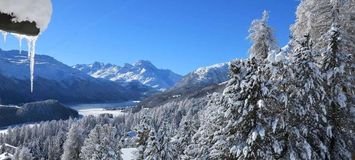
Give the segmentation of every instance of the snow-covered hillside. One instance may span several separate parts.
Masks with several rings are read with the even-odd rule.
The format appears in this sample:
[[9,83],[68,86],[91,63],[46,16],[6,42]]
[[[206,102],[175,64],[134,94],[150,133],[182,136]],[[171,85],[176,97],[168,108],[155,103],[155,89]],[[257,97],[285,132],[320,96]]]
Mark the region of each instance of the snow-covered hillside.
[[79,64],[72,67],[77,69],[93,77],[107,79],[112,81],[121,82],[128,82],[137,81],[143,84],[154,88],[160,90],[165,90],[175,85],[181,78],[181,76],[169,70],[159,69],[152,64],[151,62],[142,60],[132,64],[125,64],[123,67],[111,64],[106,64],[98,62],[91,64]]
[[204,67],[199,68],[196,70],[183,77],[181,81],[180,81],[176,84],[175,88],[178,88],[186,86],[205,86],[213,84],[218,84],[226,81],[230,78],[228,77],[229,71],[229,62],[225,62],[227,63],[222,63]]
[[[38,55],[36,61],[36,75],[34,76],[49,80],[53,80],[60,81],[68,79],[88,79],[89,77],[83,73],[73,69],[70,67],[60,62],[49,56],[42,55]],[[25,52],[20,53],[19,55],[18,51],[2,51],[0,48],[0,74],[4,75],[4,76],[16,79],[23,80],[28,80],[30,76],[28,72],[29,61]]]
[[174,87],[165,92],[148,97],[138,104],[138,106],[135,111],[137,111],[141,108],[153,108],[175,100],[189,99],[194,98],[202,97],[214,92],[222,92],[225,86],[225,82],[229,80],[229,62],[225,62],[227,63],[222,63],[209,66],[199,68],[183,77]]

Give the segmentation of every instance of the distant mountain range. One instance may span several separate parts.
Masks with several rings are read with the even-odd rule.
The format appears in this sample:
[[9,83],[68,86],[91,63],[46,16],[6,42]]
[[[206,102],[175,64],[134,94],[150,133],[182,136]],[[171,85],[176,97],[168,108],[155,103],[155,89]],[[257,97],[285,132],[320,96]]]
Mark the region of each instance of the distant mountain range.
[[[118,102],[134,100],[143,100],[142,104],[149,102],[160,103],[168,100],[172,97],[187,96],[192,94],[199,90],[206,93],[211,91],[211,89],[203,90],[204,88],[217,85],[228,80],[228,71],[229,63],[223,63],[197,69],[183,77],[169,70],[159,69],[150,62],[141,60],[133,64],[126,64],[122,67],[115,65],[96,62],[92,64],[83,64],[70,67],[49,56],[43,55],[36,55],[35,78],[34,93],[30,93],[30,85],[29,62],[27,58],[27,51],[20,54],[17,50],[7,51],[0,50],[0,104],[17,104],[50,99],[56,99],[63,103]],[[156,94],[162,91],[164,93]]]
[[229,72],[229,62],[225,62],[227,63],[222,63],[196,69],[195,71],[191,72],[182,78],[182,80],[177,83],[174,87],[175,88],[190,87],[190,88],[194,86],[194,87],[198,86],[200,87],[207,86],[212,84],[216,84],[227,81],[229,78],[228,74]]
[[95,78],[100,78],[105,79],[116,82],[125,83],[130,83],[135,81],[147,86],[154,88],[160,91],[166,90],[172,87],[180,80],[181,80],[182,76],[175,73],[169,70],[159,69],[153,65],[150,61],[141,60],[133,64],[125,64],[123,67],[111,64],[106,64],[98,62],[91,64],[79,64],[72,67],[77,69]]
[[123,85],[104,79],[97,79],[62,63],[49,56],[41,55],[36,55],[36,57],[34,93],[30,93],[29,68],[29,62],[27,59],[27,52],[20,53],[14,50],[10,51],[4,51],[0,49],[0,104],[18,104],[28,102],[50,99],[56,99],[63,103],[78,103],[83,102],[87,103],[92,102],[116,102],[132,100],[139,100],[151,94],[152,94],[152,88],[134,82]]
[[162,93],[157,94],[147,98],[140,102],[134,111],[136,112],[143,108],[151,108],[162,105],[169,102],[177,100],[177,101],[190,98],[197,98],[205,96],[214,92],[222,92],[225,87],[225,82],[229,80],[229,62],[227,62],[206,67],[202,67],[190,73],[185,76],[172,88]]

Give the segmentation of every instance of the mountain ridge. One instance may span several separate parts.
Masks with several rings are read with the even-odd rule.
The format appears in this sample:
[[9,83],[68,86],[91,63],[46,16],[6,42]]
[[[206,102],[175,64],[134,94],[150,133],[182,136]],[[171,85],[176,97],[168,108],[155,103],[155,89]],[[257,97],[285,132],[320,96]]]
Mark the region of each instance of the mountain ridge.
[[151,88],[145,86],[141,86],[132,82],[124,85],[103,79],[97,79],[70,67],[52,57],[45,55],[37,55],[35,69],[34,93],[30,93],[30,86],[29,63],[27,55],[27,52],[23,51],[20,55],[19,51],[13,50],[7,51],[0,49],[0,104],[18,104],[49,99],[56,99],[63,103],[86,102],[119,102],[131,100],[139,100],[149,95]]
[[182,77],[181,75],[177,74],[172,71],[168,69],[159,69],[149,61],[145,60],[140,60],[132,64],[127,63],[122,66],[115,65],[110,63],[95,62],[90,64],[79,64],[72,66],[72,67],[89,75],[95,78],[100,78],[110,80],[110,81],[126,83],[134,81],[140,82],[142,84],[156,89],[160,91],[166,90],[174,86]]

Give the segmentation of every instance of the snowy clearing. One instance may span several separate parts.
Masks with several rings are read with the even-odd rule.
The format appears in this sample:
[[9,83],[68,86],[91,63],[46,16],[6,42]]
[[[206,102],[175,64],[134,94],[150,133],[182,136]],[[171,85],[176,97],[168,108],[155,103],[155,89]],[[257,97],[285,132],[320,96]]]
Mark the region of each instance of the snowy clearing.
[[121,155],[123,160],[135,160],[136,158],[137,152],[138,152],[137,148],[124,148],[120,151],[122,151],[122,155]]
[[99,103],[87,104],[83,104],[67,105],[67,107],[69,107],[78,111],[80,115],[86,116],[90,116],[90,115],[94,116],[98,116],[102,114],[111,114],[116,117],[116,116],[120,116],[126,114],[122,111],[125,109],[131,108],[135,106],[140,101],[126,101],[128,102],[112,103]]
[[85,116],[90,116],[90,115],[94,116],[98,116],[104,114],[111,114],[116,117],[119,116],[124,115],[124,112],[121,110],[107,110],[103,108],[93,108],[89,109],[82,109],[78,110],[79,114]]

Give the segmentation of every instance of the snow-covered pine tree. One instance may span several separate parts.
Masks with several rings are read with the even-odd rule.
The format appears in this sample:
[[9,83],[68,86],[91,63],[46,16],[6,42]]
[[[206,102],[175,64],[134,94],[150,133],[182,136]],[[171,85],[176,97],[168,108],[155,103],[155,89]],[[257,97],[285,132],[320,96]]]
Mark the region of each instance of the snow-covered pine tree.
[[116,129],[106,124],[102,126],[101,125],[97,125],[94,129],[91,130],[89,136],[85,140],[84,144],[81,149],[80,158],[84,160],[103,160],[101,159],[110,160],[122,160],[121,154],[120,149],[121,151],[121,146],[119,137],[117,137],[117,133]]
[[160,147],[158,151],[159,155],[159,158],[163,160],[174,160],[174,157],[178,157],[173,153],[173,148],[174,148],[172,143],[171,140],[172,135],[170,126],[169,125],[165,120],[162,125],[160,127],[157,134],[158,142]]
[[257,61],[265,59],[268,57],[268,53],[272,50],[276,49],[276,39],[275,39],[271,28],[268,24],[269,14],[266,10],[265,12],[264,10],[262,19],[255,20],[253,21],[249,30],[249,34],[248,38],[253,42],[252,46],[249,51],[250,53],[250,58],[255,58]]
[[173,149],[174,153],[177,157],[174,158],[178,158],[182,159],[185,150],[191,142],[193,135],[196,133],[197,129],[194,119],[195,116],[191,117],[193,115],[188,114],[188,115],[184,117],[177,132],[176,131],[176,136],[173,137],[173,142],[172,140],[173,145]]
[[[209,95],[205,98],[210,100],[207,105],[207,107],[200,112],[198,113],[200,124],[201,125],[196,132],[191,138],[191,140],[187,147],[185,148],[184,153],[181,157],[183,159],[207,159],[211,148],[213,144],[212,143],[213,136],[214,132],[218,130],[220,126],[224,121],[219,113],[218,109],[222,107],[218,103],[221,96],[220,94],[214,93],[213,95]],[[197,120],[194,119],[193,123],[196,123]]]
[[159,153],[161,146],[158,140],[157,134],[155,130],[155,129],[151,128],[150,131],[149,136],[146,143],[147,143],[146,150],[145,148],[144,155],[144,160],[161,160],[160,157],[160,153]]
[[139,126],[135,129],[137,133],[137,142],[138,154],[137,159],[140,160],[145,160],[145,153],[147,148],[148,142],[147,142],[150,136],[150,133],[152,129],[151,126],[151,121],[149,117],[144,116],[140,122]]
[[61,157],[62,160],[75,159],[80,159],[80,153],[82,145],[83,145],[84,139],[83,134],[82,136],[83,131],[79,125],[74,123],[70,128],[70,129],[67,135],[67,138],[63,146],[63,154]]
[[330,0],[302,0],[296,11],[296,23],[291,26],[291,30],[294,38],[297,39],[301,38],[306,35],[310,35],[311,37],[311,41],[315,43],[317,43],[322,34],[326,32],[330,25],[332,17],[331,10]]
[[[306,35],[311,35],[311,40],[315,45],[313,49],[323,51],[327,48],[327,44],[322,37],[330,28],[335,18],[340,19],[338,24],[349,37],[346,42],[342,48],[348,48],[355,45],[355,43],[353,40],[355,37],[355,32],[354,15],[353,11],[355,8],[355,1],[351,0],[302,0],[296,11],[296,22],[291,26],[292,36],[296,39],[301,38]],[[334,9],[338,12],[335,16]],[[297,45],[297,42],[293,42],[294,45]],[[355,51],[353,47],[352,53]]]
[[324,103],[325,93],[323,86],[323,81],[321,75],[320,69],[317,65],[312,48],[311,36],[307,35],[301,39],[297,40],[300,44],[299,46],[292,55],[292,61],[290,65],[291,72],[287,84],[289,85],[286,89],[287,98],[285,110],[286,114],[284,118],[285,123],[284,127],[286,133],[283,139],[285,140],[285,147],[287,150],[285,156],[291,159],[305,159],[309,160],[314,159],[325,159],[329,158],[329,153],[327,147],[326,147],[329,141],[329,137],[325,134],[328,126],[326,107]]
[[[270,109],[268,101],[270,95],[268,95],[268,77],[269,71],[265,64],[265,60],[258,64],[254,58],[246,62],[247,73],[240,73],[232,80],[234,84],[226,87],[224,95],[226,97],[224,107],[228,107],[225,113],[225,117],[228,117],[228,124],[219,131],[217,133],[224,136],[228,143],[232,145],[229,151],[232,159],[267,159],[272,158],[272,145],[273,134],[269,120],[272,115]],[[238,69],[236,64],[233,68],[237,74]],[[234,80],[239,78],[243,78],[238,82]],[[218,144],[218,140],[214,147]],[[220,145],[221,149],[224,145]]]
[[351,111],[354,110],[354,83],[351,82],[351,78],[355,75],[351,72],[355,69],[350,69],[352,67],[352,56],[344,51],[340,50],[340,46],[343,41],[340,29],[334,23],[332,27],[328,32],[325,37],[329,38],[325,40],[328,44],[327,50],[322,55],[322,71],[325,82],[325,87],[327,95],[327,110],[330,123],[327,130],[327,135],[331,138],[329,145],[330,159],[351,159],[351,152],[353,151],[355,139],[354,136],[354,116]]
[[56,160],[60,160],[60,158],[63,153],[63,144],[64,144],[66,139],[66,135],[65,132],[60,130],[56,136],[54,137],[53,138],[51,147],[47,149],[49,150],[51,154],[48,154],[48,157],[50,157]]
[[269,99],[268,90],[268,79],[270,72],[266,65],[269,52],[277,48],[275,39],[273,36],[272,29],[267,25],[268,13],[264,12],[262,19],[253,21],[250,31],[250,38],[254,43],[250,50],[250,59],[246,61],[236,61],[231,64],[231,79],[224,91],[223,96],[220,100],[215,103],[222,107],[218,108],[219,115],[214,121],[219,123],[219,130],[213,132],[213,145],[210,150],[209,157],[213,159],[263,159],[272,157],[272,135],[270,120],[272,115],[267,106]]
[[17,149],[15,154],[14,155],[14,159],[17,160],[33,160],[34,158],[30,150],[31,149],[29,149],[26,147],[22,147],[18,149]]

